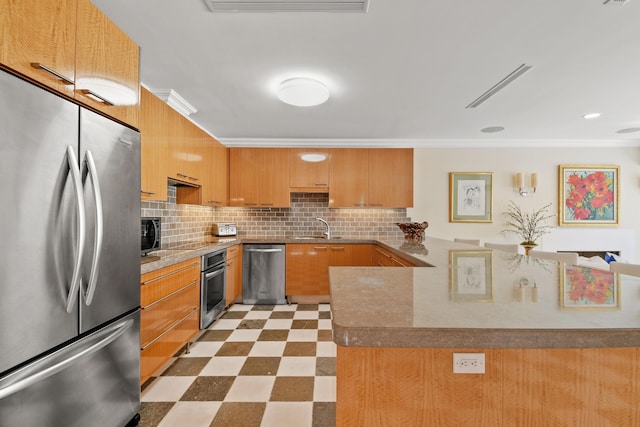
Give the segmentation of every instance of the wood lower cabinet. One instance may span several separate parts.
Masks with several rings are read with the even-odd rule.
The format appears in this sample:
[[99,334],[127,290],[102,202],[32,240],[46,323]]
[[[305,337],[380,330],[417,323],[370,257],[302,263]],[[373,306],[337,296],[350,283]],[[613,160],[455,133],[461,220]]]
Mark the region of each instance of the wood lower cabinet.
[[380,246],[376,245],[373,248],[373,266],[396,267],[411,267],[415,266],[415,264],[396,254]]
[[286,296],[293,296],[310,295],[317,296],[329,295],[329,286],[328,267],[333,266],[370,266],[372,261],[372,245],[366,244],[336,244],[327,242],[319,244],[286,244]]
[[227,306],[241,299],[242,295],[242,245],[237,245],[227,248],[227,259],[226,282],[226,304]]
[[141,366],[140,376],[142,384],[153,375],[157,370],[199,332],[200,281],[200,257],[186,261],[145,274],[141,276],[141,322],[140,326]]

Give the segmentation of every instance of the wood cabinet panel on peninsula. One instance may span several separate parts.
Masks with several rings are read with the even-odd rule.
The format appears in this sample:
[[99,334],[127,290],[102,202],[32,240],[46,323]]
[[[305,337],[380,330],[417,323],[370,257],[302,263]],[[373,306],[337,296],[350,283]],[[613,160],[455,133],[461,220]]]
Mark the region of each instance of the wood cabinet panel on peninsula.
[[289,180],[289,153],[287,148],[231,148],[229,154],[229,188],[230,206],[249,207],[290,207]]
[[138,129],[139,111],[139,47],[89,0],[0,0],[0,30],[2,35],[0,62],[4,67],[19,73],[32,80],[133,127]]
[[141,383],[143,383],[183,346],[197,334],[199,329],[200,281],[200,257],[141,275],[141,332],[140,338],[141,354]]

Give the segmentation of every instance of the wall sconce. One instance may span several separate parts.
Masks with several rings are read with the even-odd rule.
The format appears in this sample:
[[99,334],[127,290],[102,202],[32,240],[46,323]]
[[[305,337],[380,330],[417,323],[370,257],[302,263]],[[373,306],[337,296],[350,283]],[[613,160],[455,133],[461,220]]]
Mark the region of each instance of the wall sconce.
[[523,197],[528,197],[536,192],[537,182],[537,173],[517,173],[515,176],[516,186],[518,189],[519,194]]

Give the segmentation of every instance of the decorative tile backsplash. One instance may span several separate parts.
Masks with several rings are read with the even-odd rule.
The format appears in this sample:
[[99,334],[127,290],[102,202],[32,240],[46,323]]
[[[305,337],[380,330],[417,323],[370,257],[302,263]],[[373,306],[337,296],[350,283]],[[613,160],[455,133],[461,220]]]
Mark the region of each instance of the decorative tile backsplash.
[[141,216],[162,217],[162,245],[185,240],[199,239],[212,233],[212,222],[232,222],[237,224],[239,237],[276,238],[306,235],[322,235],[325,226],[314,218],[321,217],[329,222],[333,236],[356,238],[393,239],[403,239],[403,233],[394,223],[412,221],[407,215],[405,208],[383,209],[328,209],[328,193],[291,193],[291,208],[239,208],[231,207],[215,208],[200,206],[176,204],[176,188],[169,186],[168,202],[141,202]]

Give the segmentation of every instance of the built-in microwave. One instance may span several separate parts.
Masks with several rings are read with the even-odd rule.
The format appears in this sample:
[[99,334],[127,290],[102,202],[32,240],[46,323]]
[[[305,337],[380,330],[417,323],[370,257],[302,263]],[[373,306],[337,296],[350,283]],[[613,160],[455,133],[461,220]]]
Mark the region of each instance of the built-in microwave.
[[143,217],[141,220],[141,255],[144,256],[148,253],[160,249],[161,237],[161,217]]

